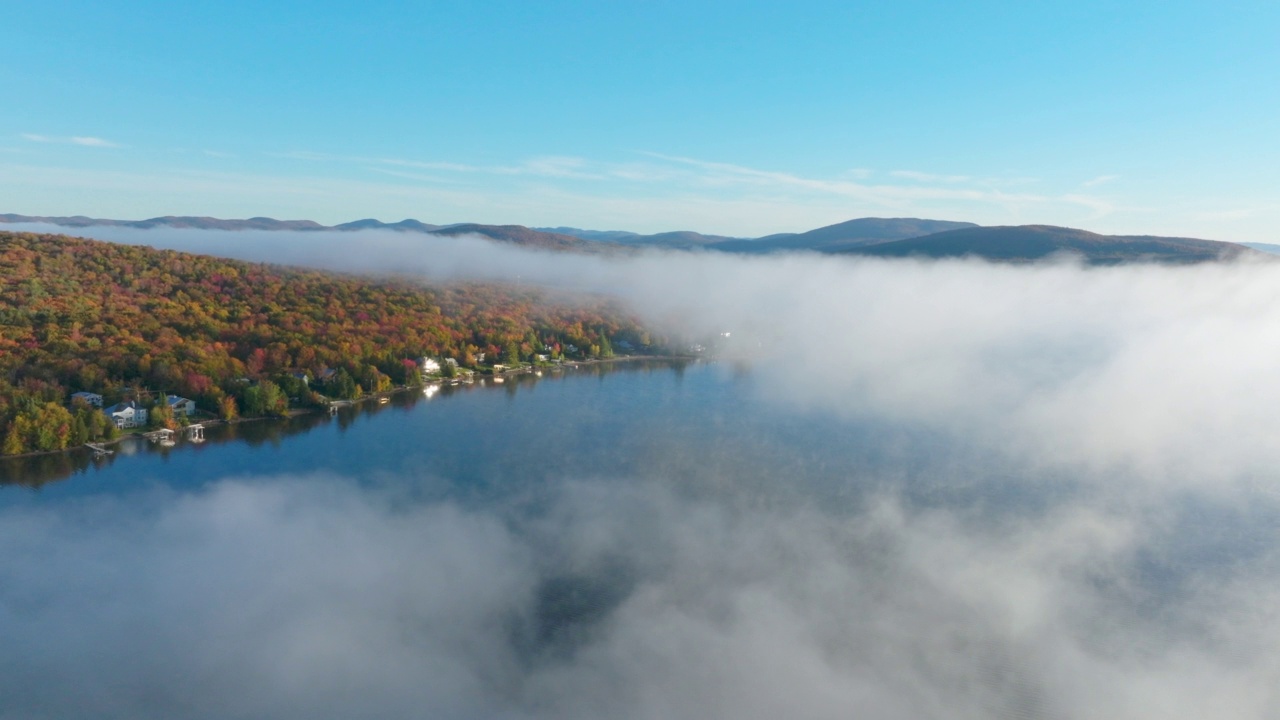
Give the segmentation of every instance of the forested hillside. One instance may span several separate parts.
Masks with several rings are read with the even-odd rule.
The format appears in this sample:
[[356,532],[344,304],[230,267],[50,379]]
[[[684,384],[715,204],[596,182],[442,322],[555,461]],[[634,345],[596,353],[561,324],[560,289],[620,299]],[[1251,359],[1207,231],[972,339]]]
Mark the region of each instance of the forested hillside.
[[[635,321],[598,298],[553,304],[539,291],[473,284],[426,287],[409,280],[380,280],[243,262],[62,236],[0,232],[0,454],[61,449],[112,434],[97,409],[68,407],[69,393],[82,390],[103,394],[106,404],[132,398],[147,402],[165,392],[192,398],[202,409],[229,418],[240,414],[283,414],[291,396],[304,401],[318,389],[331,396],[352,396],[418,380],[414,358],[426,355],[453,358],[462,366],[479,366],[482,353],[488,362],[531,359],[535,354],[591,356],[608,352],[611,337],[647,346],[649,339]],[[328,385],[302,386],[299,374],[328,379]]]

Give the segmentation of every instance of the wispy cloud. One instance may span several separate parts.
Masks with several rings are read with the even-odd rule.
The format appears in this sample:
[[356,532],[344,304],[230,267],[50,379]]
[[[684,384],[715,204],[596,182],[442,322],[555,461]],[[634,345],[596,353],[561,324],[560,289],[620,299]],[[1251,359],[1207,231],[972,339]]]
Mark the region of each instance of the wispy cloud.
[[109,148],[117,148],[122,146],[117,143],[93,136],[53,136],[31,133],[22,133],[21,137],[30,142],[56,144],[66,144],[86,147]]
[[422,161],[394,158],[351,158],[363,162],[376,163],[413,168],[468,173],[483,172],[487,168],[471,165],[451,162],[435,161]]
[[590,163],[583,158],[564,156],[541,156],[528,159],[516,165],[485,166],[439,161],[421,161],[393,158],[369,159],[373,162],[389,165],[451,172],[498,175],[503,176],[530,176],[554,178],[585,179],[597,180],[605,178],[604,174],[587,170]]
[[1062,197],[1064,201],[1087,208],[1093,211],[1092,218],[1098,218],[1111,214],[1115,209],[1115,204],[1107,200],[1093,196],[1081,194],[1067,194]]
[[101,138],[89,136],[73,136],[68,139],[72,144],[90,147],[111,147],[109,148],[119,147],[118,144]]
[[961,175],[944,175],[907,170],[896,170],[889,173],[891,176],[904,179],[927,183],[959,183],[968,182],[972,180],[971,176]]
[[513,165],[478,165],[436,160],[418,160],[402,158],[339,155],[306,151],[291,151],[282,153],[271,153],[273,157],[322,162],[338,162],[366,165],[383,165],[467,174],[485,174],[499,176],[525,176],[553,178],[598,180],[607,177],[604,173],[587,170],[592,164],[583,158],[567,156],[536,156]]
[[974,201],[1009,206],[1044,202],[1050,199],[1041,195],[1008,192],[993,188],[960,188],[949,186],[878,184],[835,179],[810,178],[786,172],[757,169],[729,163],[715,162],[658,153],[645,153],[650,157],[703,170],[701,180],[709,184],[743,184],[782,190],[801,190],[841,196],[887,209],[907,209],[915,202],[927,200]]
[[1101,175],[1081,183],[1081,187],[1093,187],[1109,183],[1119,179],[1120,175]]
[[400,170],[395,170],[379,167],[367,167],[369,171],[383,175],[416,181],[440,184],[449,184],[453,185],[472,184],[465,181],[461,181],[456,178],[431,175],[415,172],[408,172]]
[[1280,203],[1257,203],[1252,205],[1202,211],[1192,215],[1196,220],[1207,221],[1222,221],[1231,222],[1273,215],[1280,209]]

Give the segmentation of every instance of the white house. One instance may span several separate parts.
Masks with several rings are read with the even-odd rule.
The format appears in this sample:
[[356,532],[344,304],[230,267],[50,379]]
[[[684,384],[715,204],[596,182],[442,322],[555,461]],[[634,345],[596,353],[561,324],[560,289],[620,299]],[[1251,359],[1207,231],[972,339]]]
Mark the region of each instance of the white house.
[[196,411],[195,401],[172,395],[168,395],[166,399],[169,406],[172,410],[175,418],[179,415],[192,416]]
[[114,421],[117,427],[122,429],[142,426],[146,424],[148,416],[148,411],[134,400],[119,403],[103,410],[106,415]]
[[436,360],[432,358],[423,356],[425,357],[420,358],[418,363],[422,372],[426,374],[439,373],[441,369],[440,363]]
[[89,392],[81,391],[71,394],[72,402],[79,399],[91,406],[101,408],[103,405],[103,399],[102,395]]

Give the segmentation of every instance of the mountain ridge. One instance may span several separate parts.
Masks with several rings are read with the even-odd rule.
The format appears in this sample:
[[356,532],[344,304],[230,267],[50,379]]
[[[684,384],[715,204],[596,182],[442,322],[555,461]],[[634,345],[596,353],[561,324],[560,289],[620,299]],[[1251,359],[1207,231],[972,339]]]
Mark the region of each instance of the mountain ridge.
[[1178,263],[1186,264],[1244,257],[1263,257],[1264,253],[1240,244],[1181,237],[1104,235],[1078,229],[1044,225],[1023,225],[964,228],[850,249],[840,254],[887,258],[923,257],[932,259],[972,257],[1003,262],[1034,262],[1062,255],[1076,255],[1089,264],[1104,265],[1137,262]]
[[978,258],[1000,262],[1033,262],[1071,253],[1088,263],[1100,265],[1135,262],[1192,263],[1243,257],[1264,257],[1267,253],[1244,244],[1190,238],[1135,235],[1104,235],[1079,229],[1046,225],[982,226],[967,222],[913,218],[859,218],[798,233],[783,233],[754,238],[733,238],[688,231],[676,231],[646,235],[622,230],[596,231],[569,227],[533,228],[520,225],[489,225],[474,223],[435,225],[409,218],[392,224],[369,218],[328,226],[309,220],[278,220],[271,218],[226,219],[198,216],[164,216],[136,221],[99,219],[82,216],[53,217],[0,214],[0,223],[40,223],[74,227],[111,226],[144,229],[168,228],[234,231],[247,230],[337,231],[387,230],[441,236],[477,235],[498,242],[548,251],[587,253],[626,253],[648,248],[682,251],[764,254],[799,252],[877,257]]

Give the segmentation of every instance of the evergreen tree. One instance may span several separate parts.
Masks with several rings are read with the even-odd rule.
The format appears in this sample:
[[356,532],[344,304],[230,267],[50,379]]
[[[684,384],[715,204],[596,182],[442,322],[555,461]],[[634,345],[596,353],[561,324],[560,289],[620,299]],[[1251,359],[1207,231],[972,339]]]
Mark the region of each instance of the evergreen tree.
[[244,389],[242,396],[244,414],[249,417],[259,417],[265,414],[266,408],[262,390],[260,386],[254,385]]
[[69,442],[70,446],[77,446],[82,445],[89,440],[89,431],[84,418],[80,413],[77,413],[73,422],[71,436]]

